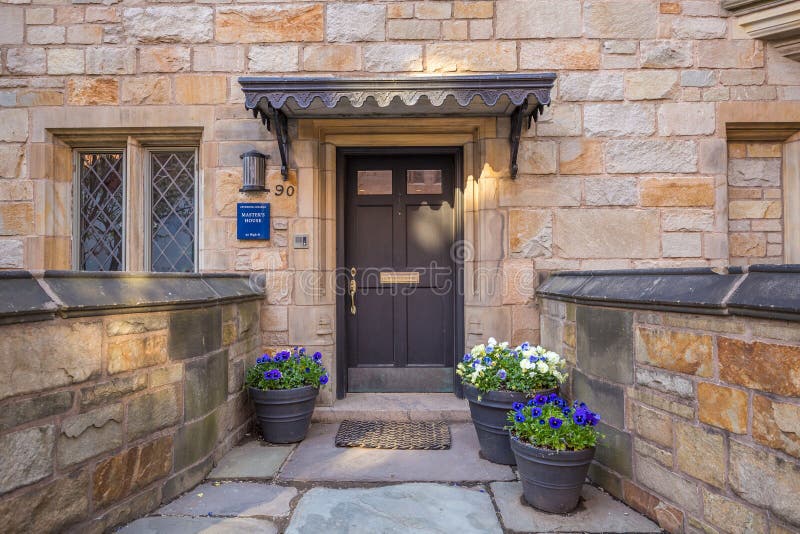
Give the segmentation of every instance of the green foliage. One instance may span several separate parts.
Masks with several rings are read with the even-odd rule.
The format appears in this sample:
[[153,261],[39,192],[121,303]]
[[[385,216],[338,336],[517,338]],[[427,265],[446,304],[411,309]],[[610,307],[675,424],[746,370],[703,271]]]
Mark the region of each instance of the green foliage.
[[507,413],[512,434],[521,440],[537,447],[561,451],[567,450],[576,451],[594,447],[601,436],[595,428],[600,419],[599,415],[590,411],[586,404],[576,402],[570,407],[567,402],[553,394],[549,396],[538,395],[525,405],[515,403],[515,409]]
[[321,387],[328,383],[329,379],[326,369],[322,364],[322,354],[317,352],[310,356],[306,353],[305,349],[296,347],[291,351],[280,351],[273,358],[267,353],[256,359],[256,364],[247,370],[246,381],[247,386],[263,390],[291,389],[306,386]]
[[487,345],[476,345],[463,359],[458,365],[456,371],[464,383],[472,385],[483,392],[498,390],[526,392],[555,388],[565,380],[567,376],[564,372],[565,362],[558,354],[538,346],[531,346],[527,342],[511,350],[507,342],[497,343],[494,338],[490,338]]

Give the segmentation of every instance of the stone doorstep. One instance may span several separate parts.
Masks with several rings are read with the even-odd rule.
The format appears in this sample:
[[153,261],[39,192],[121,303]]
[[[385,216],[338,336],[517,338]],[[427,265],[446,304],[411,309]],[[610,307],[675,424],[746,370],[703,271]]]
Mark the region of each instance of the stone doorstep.
[[449,393],[350,393],[344,399],[336,400],[333,406],[317,406],[311,420],[317,423],[337,423],[346,419],[355,420],[373,420],[422,421],[470,422],[471,418],[467,401]]

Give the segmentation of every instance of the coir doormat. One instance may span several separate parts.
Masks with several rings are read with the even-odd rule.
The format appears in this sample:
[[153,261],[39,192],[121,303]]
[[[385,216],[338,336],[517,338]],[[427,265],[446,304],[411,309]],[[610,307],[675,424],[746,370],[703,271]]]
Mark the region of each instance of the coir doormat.
[[384,449],[411,450],[443,450],[450,449],[451,443],[451,437],[448,425],[444,422],[359,421],[345,420],[341,424],[336,435],[335,441],[336,447],[358,447]]

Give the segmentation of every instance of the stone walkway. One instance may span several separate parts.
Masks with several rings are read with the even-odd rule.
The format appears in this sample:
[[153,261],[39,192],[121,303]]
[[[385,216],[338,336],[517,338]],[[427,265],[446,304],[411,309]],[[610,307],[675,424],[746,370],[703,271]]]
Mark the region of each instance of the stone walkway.
[[254,440],[242,444],[226,455],[204,483],[146,517],[133,522],[119,531],[128,534],[161,533],[191,533],[216,534],[240,532],[301,534],[375,534],[438,533],[477,534],[538,532],[660,532],[658,526],[595,487],[585,485],[579,509],[568,515],[555,515],[539,512],[523,503],[521,486],[511,468],[490,463],[479,458],[477,438],[471,424],[455,423],[451,425],[453,444],[449,451],[398,451],[336,448],[333,443],[338,426],[334,424],[314,424],[305,440],[297,446],[273,446]]

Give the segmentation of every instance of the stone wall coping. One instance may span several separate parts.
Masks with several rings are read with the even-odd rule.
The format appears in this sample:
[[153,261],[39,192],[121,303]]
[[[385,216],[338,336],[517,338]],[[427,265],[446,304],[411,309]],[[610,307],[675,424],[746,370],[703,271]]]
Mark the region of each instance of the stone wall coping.
[[538,288],[537,296],[583,304],[602,304],[625,308],[721,315],[742,315],[796,321],[800,321],[800,265],[755,265],[749,267],[679,269],[628,270],[606,271],[571,271],[555,273]]
[[58,315],[65,318],[71,317],[143,312],[187,308],[263,298],[264,292],[245,275],[218,273],[125,273],[62,271],[31,272],[27,271],[5,271],[0,274],[0,324],[47,320]]

